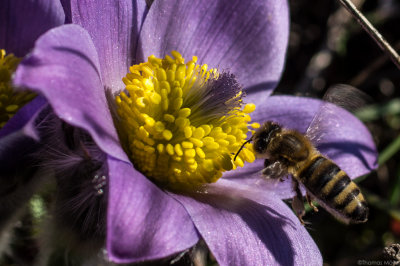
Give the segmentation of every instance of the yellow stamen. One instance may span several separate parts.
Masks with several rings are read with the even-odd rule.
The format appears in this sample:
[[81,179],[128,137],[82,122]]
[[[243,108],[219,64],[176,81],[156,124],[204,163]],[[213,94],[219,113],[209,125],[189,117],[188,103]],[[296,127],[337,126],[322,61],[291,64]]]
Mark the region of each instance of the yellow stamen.
[[11,54],[6,55],[5,49],[1,49],[0,52],[0,129],[11,119],[20,108],[30,101],[35,97],[34,93],[25,91],[17,92],[14,89],[11,83],[11,76],[15,71],[21,59],[18,58]]
[[[249,127],[257,128],[257,123],[249,124],[251,120],[249,114],[255,110],[255,104],[242,104],[241,100],[242,92],[226,96],[214,88],[209,88],[222,77],[215,69],[207,70],[209,66],[196,64],[197,57],[186,63],[180,53],[174,51],[163,59],[150,56],[148,62],[130,67],[130,72],[123,79],[127,89],[116,97],[117,112],[119,116],[117,127],[121,137],[126,136],[122,142],[136,168],[161,186],[176,190],[187,189],[192,189],[200,185],[217,181],[222,176],[222,172],[244,165],[244,162],[253,162],[255,158],[252,148],[252,144],[247,144],[234,162],[233,157],[246,139],[249,132]],[[215,103],[213,98],[209,99],[204,98],[210,89],[214,89],[218,96]],[[204,106],[213,107],[208,110],[204,110]]]

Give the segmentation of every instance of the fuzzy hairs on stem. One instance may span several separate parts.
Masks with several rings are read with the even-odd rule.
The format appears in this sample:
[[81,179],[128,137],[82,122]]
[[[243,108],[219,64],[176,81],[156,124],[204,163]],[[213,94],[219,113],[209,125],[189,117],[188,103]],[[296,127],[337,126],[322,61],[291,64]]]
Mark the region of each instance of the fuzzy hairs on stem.
[[41,162],[41,167],[44,171],[53,175],[55,180],[55,191],[50,210],[50,217],[45,223],[46,229],[42,234],[42,252],[38,261],[37,265],[58,265],[63,262],[67,265],[83,263],[85,259],[97,256],[104,244],[106,232],[106,218],[108,183],[108,168],[106,164],[106,156],[97,146],[89,135],[84,130],[68,125],[53,114],[48,119],[43,125],[46,129],[43,138],[45,148],[38,156]]

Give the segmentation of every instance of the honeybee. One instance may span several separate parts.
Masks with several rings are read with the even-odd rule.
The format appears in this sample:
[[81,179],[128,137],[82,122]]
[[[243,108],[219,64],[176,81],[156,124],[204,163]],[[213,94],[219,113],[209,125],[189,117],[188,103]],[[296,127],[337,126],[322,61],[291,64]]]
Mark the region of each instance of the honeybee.
[[[303,217],[305,214],[303,195],[300,189],[300,184],[302,184],[306,190],[306,199],[315,212],[319,209],[311,202],[314,200],[339,220],[347,224],[352,223],[363,223],[367,221],[368,215],[368,209],[367,204],[359,188],[349,177],[344,171],[331,160],[319,152],[312,143],[312,139],[316,139],[316,133],[320,127],[323,117],[324,112],[328,112],[332,104],[323,104],[318,113],[313,119],[305,135],[295,130],[285,128],[272,121],[265,122],[252,136],[247,142],[253,142],[253,148],[256,154],[256,157],[265,159],[262,174],[269,178],[283,180],[286,176],[291,175],[292,179],[293,188],[295,195],[292,201],[292,207],[302,224],[304,225]],[[330,89],[323,99],[331,101],[337,102],[344,90],[347,98],[349,94],[349,90],[355,92],[355,88],[350,87],[343,85]]]

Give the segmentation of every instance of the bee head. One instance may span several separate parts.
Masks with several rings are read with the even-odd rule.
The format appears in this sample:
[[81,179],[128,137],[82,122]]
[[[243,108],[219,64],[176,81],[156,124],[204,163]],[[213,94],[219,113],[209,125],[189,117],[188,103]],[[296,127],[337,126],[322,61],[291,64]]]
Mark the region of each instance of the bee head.
[[273,137],[278,133],[281,131],[281,126],[278,124],[271,121],[267,121],[269,122],[264,123],[261,128],[258,129],[254,134],[251,139],[253,140],[253,147],[255,152],[259,154],[262,154],[266,152],[268,145]]
[[234,158],[234,161],[244,146],[246,144],[252,141],[253,141],[253,148],[256,153],[261,154],[265,153],[267,149],[267,147],[270,141],[275,135],[277,133],[281,131],[281,126],[271,121],[268,121],[254,133],[252,137],[244,143],[243,144],[236,154]]

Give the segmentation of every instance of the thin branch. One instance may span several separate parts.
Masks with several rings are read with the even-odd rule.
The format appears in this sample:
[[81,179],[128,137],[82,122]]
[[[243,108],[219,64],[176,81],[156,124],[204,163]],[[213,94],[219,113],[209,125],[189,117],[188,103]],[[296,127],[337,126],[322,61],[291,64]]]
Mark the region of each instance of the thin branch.
[[358,22],[367,32],[375,41],[380,47],[390,58],[396,66],[400,69],[400,57],[394,49],[383,37],[378,31],[365,17],[354,5],[351,1],[352,0],[339,0],[342,5],[350,12],[353,17],[355,17]]

